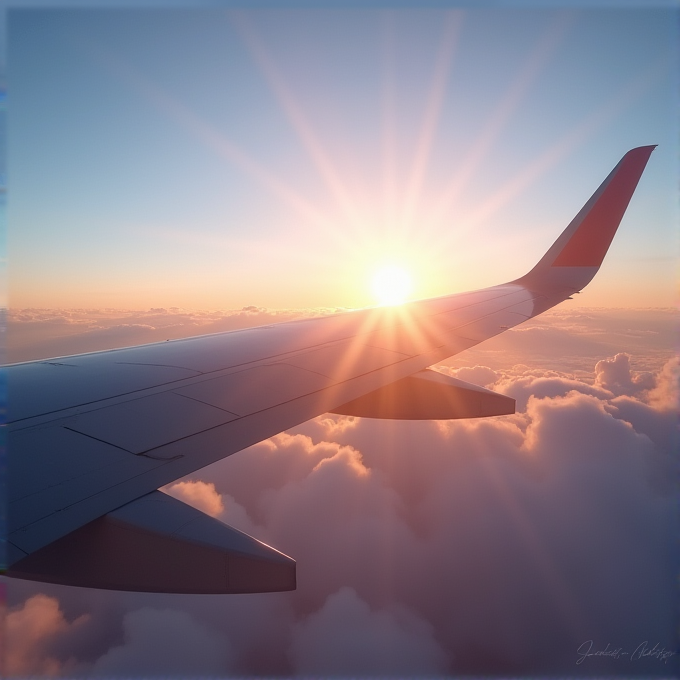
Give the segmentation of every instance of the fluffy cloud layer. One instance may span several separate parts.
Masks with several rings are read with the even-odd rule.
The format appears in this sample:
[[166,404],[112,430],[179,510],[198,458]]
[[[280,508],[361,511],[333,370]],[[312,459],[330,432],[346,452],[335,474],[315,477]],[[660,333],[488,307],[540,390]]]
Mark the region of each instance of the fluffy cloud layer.
[[[553,362],[548,372],[532,366],[530,352],[508,367],[472,365],[442,368],[465,379],[483,382],[518,399],[517,415],[473,421],[385,422],[325,415],[239,453],[168,487],[166,491],[294,556],[298,565],[298,590],[293,593],[248,596],[190,597],[97,592],[13,582],[8,620],[22,633],[13,653],[16,670],[26,673],[87,675],[288,674],[322,675],[559,674],[674,675],[678,656],[630,658],[641,643],[675,650],[676,523],[672,457],[677,441],[677,361],[638,360],[634,341],[592,361],[589,373]],[[629,656],[592,656],[577,665],[579,647],[592,640],[591,651],[619,648]]]

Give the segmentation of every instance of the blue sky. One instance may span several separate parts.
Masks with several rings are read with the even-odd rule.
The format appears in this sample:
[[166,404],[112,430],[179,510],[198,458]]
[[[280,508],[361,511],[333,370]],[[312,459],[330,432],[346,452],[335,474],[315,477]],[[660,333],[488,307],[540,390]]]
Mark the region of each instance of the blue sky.
[[552,242],[627,149],[640,145],[659,143],[599,277],[582,297],[583,305],[666,306],[674,302],[677,243],[677,43],[669,8],[621,9],[338,9],[228,10],[210,7],[193,9],[11,11],[8,24],[9,108],[8,118],[10,305],[45,307],[149,307],[227,308],[253,304],[274,307],[371,304],[369,280],[376,267],[394,261],[412,271],[415,298],[499,283],[523,274]]

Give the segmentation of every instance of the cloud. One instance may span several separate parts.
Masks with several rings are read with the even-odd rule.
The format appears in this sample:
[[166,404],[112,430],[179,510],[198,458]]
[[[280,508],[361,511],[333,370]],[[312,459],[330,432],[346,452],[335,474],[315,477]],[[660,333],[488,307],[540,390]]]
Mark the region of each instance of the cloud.
[[677,411],[680,406],[680,357],[674,355],[663,367],[656,381],[656,386],[649,393],[647,397],[649,402],[659,409],[666,410],[673,410]]
[[[367,580],[361,577],[362,566],[367,560],[375,565],[385,562],[393,551],[401,552],[411,547],[410,529],[398,517],[403,511],[401,499],[386,483],[381,472],[366,467],[358,450],[350,446],[339,446],[325,441],[322,451],[327,454],[334,449],[333,455],[321,459],[303,479],[288,482],[278,489],[263,489],[251,499],[248,508],[256,501],[268,539],[274,546],[295,557],[298,563],[298,580],[300,596],[306,607],[319,607],[329,593],[341,588],[348,577],[351,581],[362,580],[361,594],[381,591],[381,576],[373,571]],[[298,447],[298,455],[304,451]]]
[[109,309],[82,310],[17,309],[9,311],[7,319],[10,329],[7,348],[9,361],[16,362],[82,353],[188,337],[203,334],[234,330],[332,313],[340,310],[320,308],[272,310],[251,306],[237,310],[186,310],[179,308],[152,308],[146,311]]
[[222,498],[217,492],[213,483],[207,483],[200,481],[181,481],[162,488],[162,491],[194,507],[211,516],[215,517],[224,512],[224,503]]
[[177,482],[161,488],[160,490],[198,509],[207,514],[251,535],[258,532],[258,528],[248,514],[244,507],[228,494],[221,494],[217,492],[214,482],[207,483],[199,480],[187,480],[185,481]]
[[601,399],[607,399],[614,396],[611,392],[603,388],[589,385],[583,381],[563,375],[554,374],[548,377],[536,376],[532,371],[527,374],[510,377],[499,381],[495,386],[496,390],[515,399],[517,411],[525,411],[530,398],[552,398],[561,397],[573,391],[597,397]]
[[573,309],[569,311],[557,308],[493,338],[444,362],[455,368],[466,366],[483,365],[505,373],[510,365],[522,363],[540,370],[550,369],[573,374],[583,371],[591,375],[596,361],[619,352],[626,352],[635,358],[637,370],[656,372],[672,353],[677,337],[678,311],[671,309]]
[[61,611],[57,599],[41,594],[36,594],[25,601],[22,606],[12,610],[5,617],[5,638],[3,642],[5,671],[8,676],[17,676],[38,675],[52,677],[73,668],[75,660],[63,662],[51,653],[51,645],[61,637],[77,631],[87,624],[90,617],[84,614],[69,623]]
[[623,353],[618,353],[615,357],[599,361],[595,367],[595,384],[612,392],[617,395],[628,394],[632,395],[655,387],[655,377],[648,372],[633,374],[630,367],[630,355]]
[[[401,573],[398,601],[415,603],[439,633],[451,632],[443,647],[455,658],[454,672],[571,672],[574,646],[583,634],[636,646],[638,636],[654,636],[672,645],[674,573],[669,552],[676,523],[668,474],[672,440],[655,442],[621,416],[623,399],[650,414],[667,415],[631,397],[617,398],[601,389],[594,395],[568,389],[573,379],[561,383],[562,397],[528,397],[528,409],[523,420],[452,421],[438,424],[384,424],[363,420],[343,433],[339,440],[362,451],[364,464],[374,473],[383,472],[386,487],[397,491],[407,510],[405,519],[416,532],[416,540],[405,551],[391,550]],[[590,663],[590,671],[615,671],[617,666],[600,663]],[[455,603],[455,616],[441,610],[440,602]],[[416,584],[426,572],[428,587],[419,590]],[[660,423],[650,420],[646,427],[653,435]],[[322,429],[317,421],[303,427],[318,432]],[[650,663],[647,672],[664,672]],[[457,616],[466,623],[458,627]]]
[[464,381],[481,386],[487,386],[493,384],[502,376],[497,372],[486,366],[477,366],[471,367],[463,367],[450,372],[452,376]]
[[233,652],[228,640],[196,621],[186,612],[167,609],[159,610],[147,607],[127,613],[123,619],[124,643],[111,648],[93,665],[92,674],[117,677],[150,676],[179,677],[223,674],[228,671]]
[[[512,418],[431,423],[389,423],[353,418],[349,427],[342,417],[322,416],[251,451],[287,460],[291,476],[279,468],[287,483],[272,485],[267,474],[257,483],[261,460],[253,463],[246,507],[259,515],[266,539],[298,559],[299,588],[297,598],[302,617],[299,631],[327,606],[330,596],[346,586],[372,611],[389,611],[391,606],[408,606],[435,630],[437,642],[452,660],[448,673],[499,673],[573,672],[575,650],[586,638],[615,639],[632,646],[641,634],[672,643],[674,577],[670,561],[657,558],[667,552],[674,525],[673,499],[667,484],[660,483],[667,473],[667,443],[657,444],[622,416],[623,398],[568,377],[525,378],[521,373],[514,380],[526,390],[527,411]],[[336,652],[332,644],[313,658],[316,668],[332,669]],[[213,469],[225,489],[234,489],[242,480],[227,480],[230,460]],[[615,672],[618,667],[600,659],[589,662],[589,672]],[[544,396],[547,379],[558,392],[560,396]],[[661,413],[645,403],[624,397],[650,412]],[[650,661],[635,672],[657,672]],[[301,648],[293,646],[295,663],[302,663]],[[336,442],[319,441],[333,431]],[[651,433],[659,425],[650,420]]]
[[375,612],[350,588],[344,587],[328,598],[321,609],[294,626],[290,653],[296,673],[309,676],[350,675],[438,675],[445,671],[448,665],[446,655],[434,638],[434,631],[432,626],[404,607],[396,606]]

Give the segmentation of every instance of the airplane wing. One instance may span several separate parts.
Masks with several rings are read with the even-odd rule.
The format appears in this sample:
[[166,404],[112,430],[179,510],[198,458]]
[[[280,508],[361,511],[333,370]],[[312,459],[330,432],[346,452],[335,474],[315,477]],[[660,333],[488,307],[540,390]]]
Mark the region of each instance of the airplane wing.
[[163,592],[206,593],[281,591],[295,588],[295,562],[278,551],[156,490],[176,479],[325,412],[380,418],[431,419],[482,417],[515,412],[512,398],[432,372],[428,367],[538,315],[580,291],[597,272],[654,146],[629,150],[542,259],[526,276],[499,286],[391,307],[367,309],[331,316],[115,350],[5,366],[8,393],[7,576],[88,587]]

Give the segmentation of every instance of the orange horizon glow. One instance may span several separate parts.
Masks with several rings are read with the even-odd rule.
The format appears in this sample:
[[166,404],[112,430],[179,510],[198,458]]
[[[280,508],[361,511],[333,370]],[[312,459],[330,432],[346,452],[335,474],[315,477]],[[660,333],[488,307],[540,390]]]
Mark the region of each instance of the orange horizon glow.
[[[394,74],[385,66],[381,83],[383,175],[374,187],[360,185],[359,174],[337,150],[352,146],[353,140],[331,135],[311,114],[255,25],[243,11],[227,15],[299,145],[325,195],[261,162],[255,154],[225,135],[216,125],[123,57],[89,46],[97,63],[166,119],[170,120],[232,170],[236,168],[263,190],[263,202],[279,201],[291,214],[269,216],[263,236],[252,237],[247,227],[249,217],[242,218],[246,226],[235,233],[198,220],[190,224],[138,223],[106,226],[143,239],[139,252],[148,247],[148,266],[135,268],[123,261],[112,278],[104,248],[93,248],[88,262],[68,276],[38,278],[10,268],[8,305],[14,308],[119,308],[181,307],[188,309],[224,309],[253,305],[275,309],[329,306],[356,308],[432,297],[500,284],[525,274],[568,223],[539,226],[522,224],[522,218],[500,213],[606,125],[623,109],[636,102],[665,71],[661,61],[629,79],[610,98],[583,110],[581,119],[539,151],[532,151],[501,181],[487,187],[482,180],[483,163],[494,156],[512,118],[564,40],[575,18],[558,13],[530,50],[462,158],[452,160],[450,174],[433,178],[435,139],[442,122],[448,79],[457,59],[467,13],[457,10],[445,13],[408,164],[399,166]],[[581,298],[585,306],[642,306],[654,295],[655,306],[670,306],[676,302],[674,286],[666,286],[653,271],[642,284],[621,273],[623,266],[604,262],[610,279],[600,276]],[[375,270],[389,261],[399,262],[410,278],[384,284],[376,293]],[[394,50],[396,27],[386,14],[383,36]],[[466,191],[484,197],[467,204]],[[60,263],[48,262],[56,273]]]

